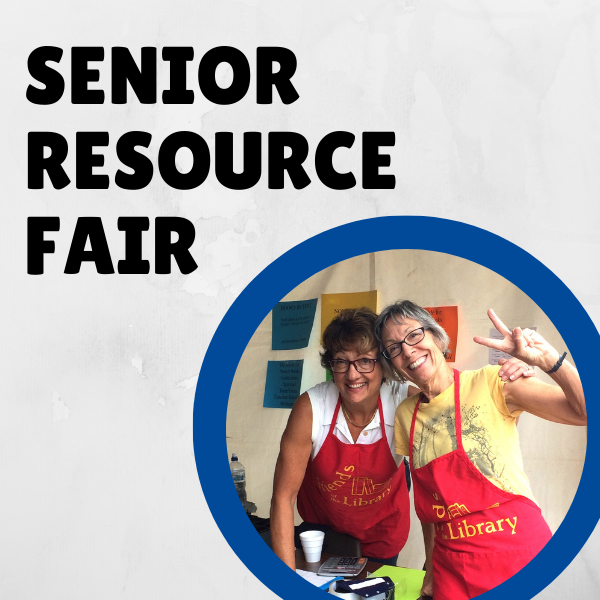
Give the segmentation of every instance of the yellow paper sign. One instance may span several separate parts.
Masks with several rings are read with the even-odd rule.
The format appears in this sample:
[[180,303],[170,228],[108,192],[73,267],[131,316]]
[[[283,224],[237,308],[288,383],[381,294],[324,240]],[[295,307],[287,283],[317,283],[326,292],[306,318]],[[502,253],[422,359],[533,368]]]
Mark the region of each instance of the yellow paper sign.
[[321,299],[321,338],[326,327],[341,310],[351,308],[359,308],[366,307],[371,308],[374,312],[378,312],[378,292],[376,291],[348,293],[328,294],[322,294]]

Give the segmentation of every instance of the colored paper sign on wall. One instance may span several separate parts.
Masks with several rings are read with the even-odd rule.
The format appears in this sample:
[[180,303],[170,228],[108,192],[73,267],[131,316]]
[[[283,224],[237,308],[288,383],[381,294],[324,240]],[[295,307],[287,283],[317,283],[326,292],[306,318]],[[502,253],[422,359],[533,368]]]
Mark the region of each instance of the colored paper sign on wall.
[[317,298],[300,301],[279,302],[272,310],[272,350],[284,350],[299,349],[307,347],[314,322],[317,303]]
[[293,404],[300,394],[300,390],[303,367],[303,360],[288,360],[286,361],[268,361],[267,373],[264,398],[263,401],[263,407],[278,408],[292,408]]
[[321,299],[321,338],[326,327],[332,320],[342,309],[368,307],[377,313],[378,307],[378,291],[349,293],[327,294],[322,294]]
[[458,306],[442,306],[440,307],[424,307],[436,321],[446,332],[450,338],[449,351],[446,357],[446,362],[455,362],[456,358],[456,352],[458,332]]

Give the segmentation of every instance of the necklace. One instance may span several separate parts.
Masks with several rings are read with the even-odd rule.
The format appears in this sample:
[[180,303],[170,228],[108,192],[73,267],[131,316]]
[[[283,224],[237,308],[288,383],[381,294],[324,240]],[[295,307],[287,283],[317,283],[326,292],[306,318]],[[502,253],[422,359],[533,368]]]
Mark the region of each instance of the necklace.
[[376,414],[377,414],[378,406],[376,406],[375,410],[367,423],[363,425],[359,425],[354,422],[349,416],[344,407],[343,402],[341,405],[342,411],[347,421],[351,423],[355,427],[363,429],[369,425],[374,419]]

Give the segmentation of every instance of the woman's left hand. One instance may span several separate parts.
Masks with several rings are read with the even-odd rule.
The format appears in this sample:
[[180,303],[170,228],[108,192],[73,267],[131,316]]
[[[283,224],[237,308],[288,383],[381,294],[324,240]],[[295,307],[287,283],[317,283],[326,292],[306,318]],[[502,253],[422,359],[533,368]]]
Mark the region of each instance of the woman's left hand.
[[534,369],[519,359],[513,357],[508,359],[503,358],[498,360],[498,364],[502,367],[498,374],[503,381],[507,381],[509,380],[514,381],[522,377],[528,378],[537,376]]
[[542,336],[535,331],[518,327],[511,330],[503,323],[493,310],[489,309],[487,314],[497,330],[504,336],[502,340],[476,336],[472,339],[477,343],[507,353],[531,366],[537,366],[545,371],[550,370],[556,363],[560,355]]

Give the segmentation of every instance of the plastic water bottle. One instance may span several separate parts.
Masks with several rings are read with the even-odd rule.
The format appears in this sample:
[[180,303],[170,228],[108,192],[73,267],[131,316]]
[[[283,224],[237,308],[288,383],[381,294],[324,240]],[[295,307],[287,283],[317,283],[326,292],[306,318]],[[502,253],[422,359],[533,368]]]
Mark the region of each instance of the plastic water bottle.
[[233,452],[231,459],[230,468],[235,487],[241,502],[245,505],[247,498],[246,491],[245,468],[239,461],[237,455]]

